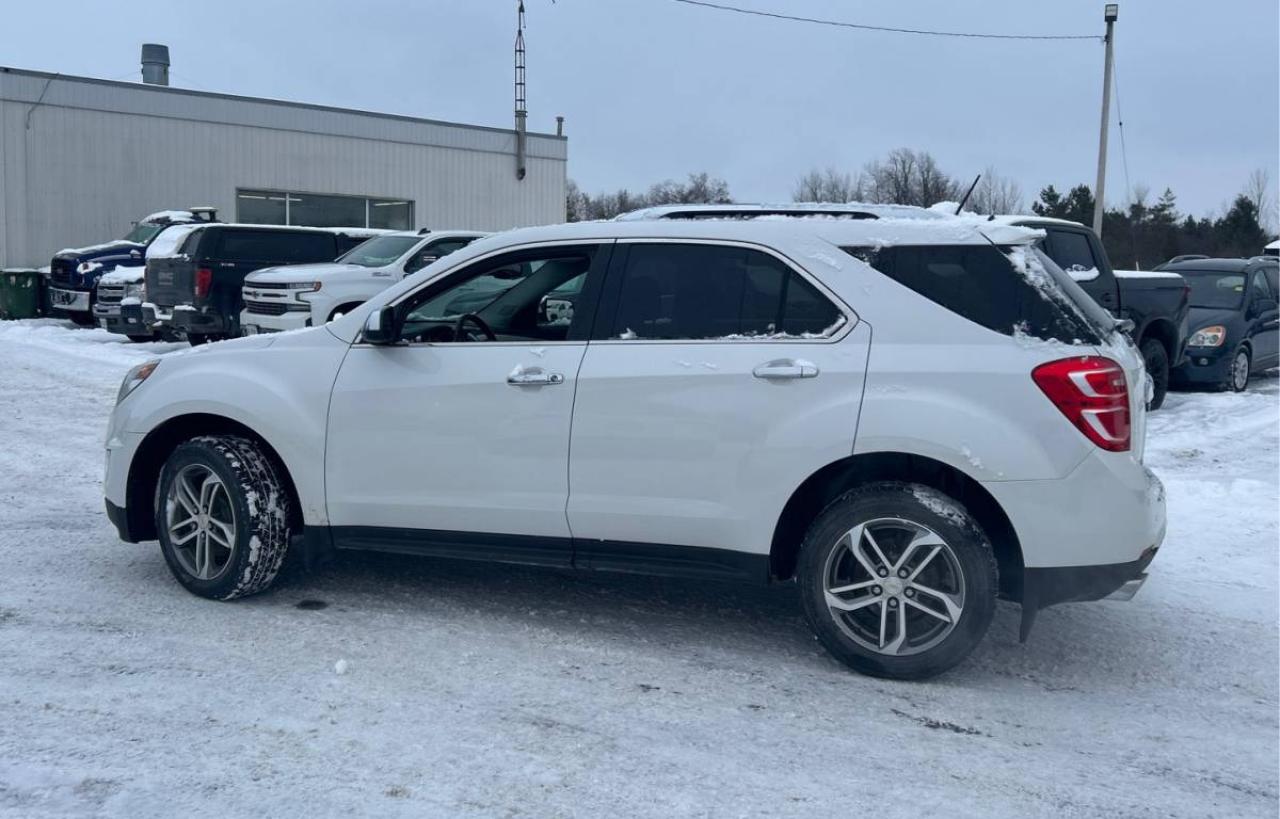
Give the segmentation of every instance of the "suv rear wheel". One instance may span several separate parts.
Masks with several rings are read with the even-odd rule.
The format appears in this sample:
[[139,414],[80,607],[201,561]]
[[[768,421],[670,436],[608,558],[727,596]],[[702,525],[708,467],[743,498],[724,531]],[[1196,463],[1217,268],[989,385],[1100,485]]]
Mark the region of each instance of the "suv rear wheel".
[[986,535],[958,502],[934,489],[917,484],[884,481],[851,491],[834,500],[813,522],[802,545],[797,573],[806,617],[823,647],[845,664],[864,674],[901,679],[918,679],[937,675],[961,662],[983,638],[993,618],[998,585],[996,564]]
[[179,445],[165,463],[160,476],[156,517],[156,528],[165,560],[176,579],[191,592],[203,597],[226,600],[259,592],[271,585],[283,564],[289,543],[292,500],[274,464],[257,442],[238,436],[201,436]]

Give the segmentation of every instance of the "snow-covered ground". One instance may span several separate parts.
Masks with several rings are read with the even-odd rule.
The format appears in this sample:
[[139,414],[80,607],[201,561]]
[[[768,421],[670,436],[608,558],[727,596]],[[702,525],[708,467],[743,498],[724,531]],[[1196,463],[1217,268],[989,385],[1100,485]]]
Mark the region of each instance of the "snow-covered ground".
[[0,814],[15,816],[604,816],[1276,816],[1278,748],[1277,582],[1280,382],[1265,377],[1244,395],[1174,394],[1150,422],[1148,460],[1169,488],[1170,533],[1146,586],[1132,602],[1067,605],[1042,612],[1029,644],[1017,643],[1018,609],[1002,605],[986,643],[957,671],[929,683],[898,684],[856,676],[831,661],[807,632],[792,587],[764,589],[370,556],[290,579],[273,592],[228,605],[199,600],[176,586],[155,545],[122,545],[103,515],[100,488],[104,420],[126,367],[176,345],[130,345],[102,331],[35,321],[0,323]]

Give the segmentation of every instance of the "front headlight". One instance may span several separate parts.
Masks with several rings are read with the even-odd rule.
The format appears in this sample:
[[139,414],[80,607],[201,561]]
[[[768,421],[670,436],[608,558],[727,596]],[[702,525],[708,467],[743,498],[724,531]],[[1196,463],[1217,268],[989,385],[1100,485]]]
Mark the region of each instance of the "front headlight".
[[117,400],[117,405],[147,379],[151,376],[160,363],[159,359],[146,362],[131,369],[124,378],[118,391]]
[[306,282],[290,283],[287,288],[294,292],[294,298],[299,301],[305,302],[309,302],[309,296],[321,290],[322,286],[322,282],[318,281]]
[[1226,339],[1226,330],[1224,326],[1216,325],[1202,328],[1194,332],[1188,342],[1188,346],[1193,347],[1219,347],[1223,345]]
[[135,283],[126,285],[125,292],[125,297],[132,297],[140,299],[145,299],[145,283]]

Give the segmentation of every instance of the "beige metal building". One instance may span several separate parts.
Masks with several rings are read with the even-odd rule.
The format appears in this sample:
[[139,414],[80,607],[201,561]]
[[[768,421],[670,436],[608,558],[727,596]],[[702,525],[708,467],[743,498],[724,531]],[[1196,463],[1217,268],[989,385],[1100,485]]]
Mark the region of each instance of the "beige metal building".
[[160,85],[109,81],[0,67],[0,266],[40,266],[62,247],[87,245],[124,236],[133,221],[155,211],[211,204],[225,221],[346,226],[491,230],[564,221],[567,143],[563,136],[528,134],[523,180],[517,177],[516,131],[274,100],[195,91]]

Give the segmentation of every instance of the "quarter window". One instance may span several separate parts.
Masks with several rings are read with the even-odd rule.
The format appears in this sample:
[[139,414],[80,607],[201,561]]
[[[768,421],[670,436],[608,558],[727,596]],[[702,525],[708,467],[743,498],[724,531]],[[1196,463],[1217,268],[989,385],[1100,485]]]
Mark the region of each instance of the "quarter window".
[[620,339],[702,340],[826,336],[842,324],[842,314],[826,297],[792,269],[768,254],[745,248],[692,244],[630,244],[609,338]]
[[221,232],[221,239],[217,255],[228,261],[265,261],[279,263],[307,263],[333,260],[337,254],[335,235],[318,231],[258,230],[227,229]]

